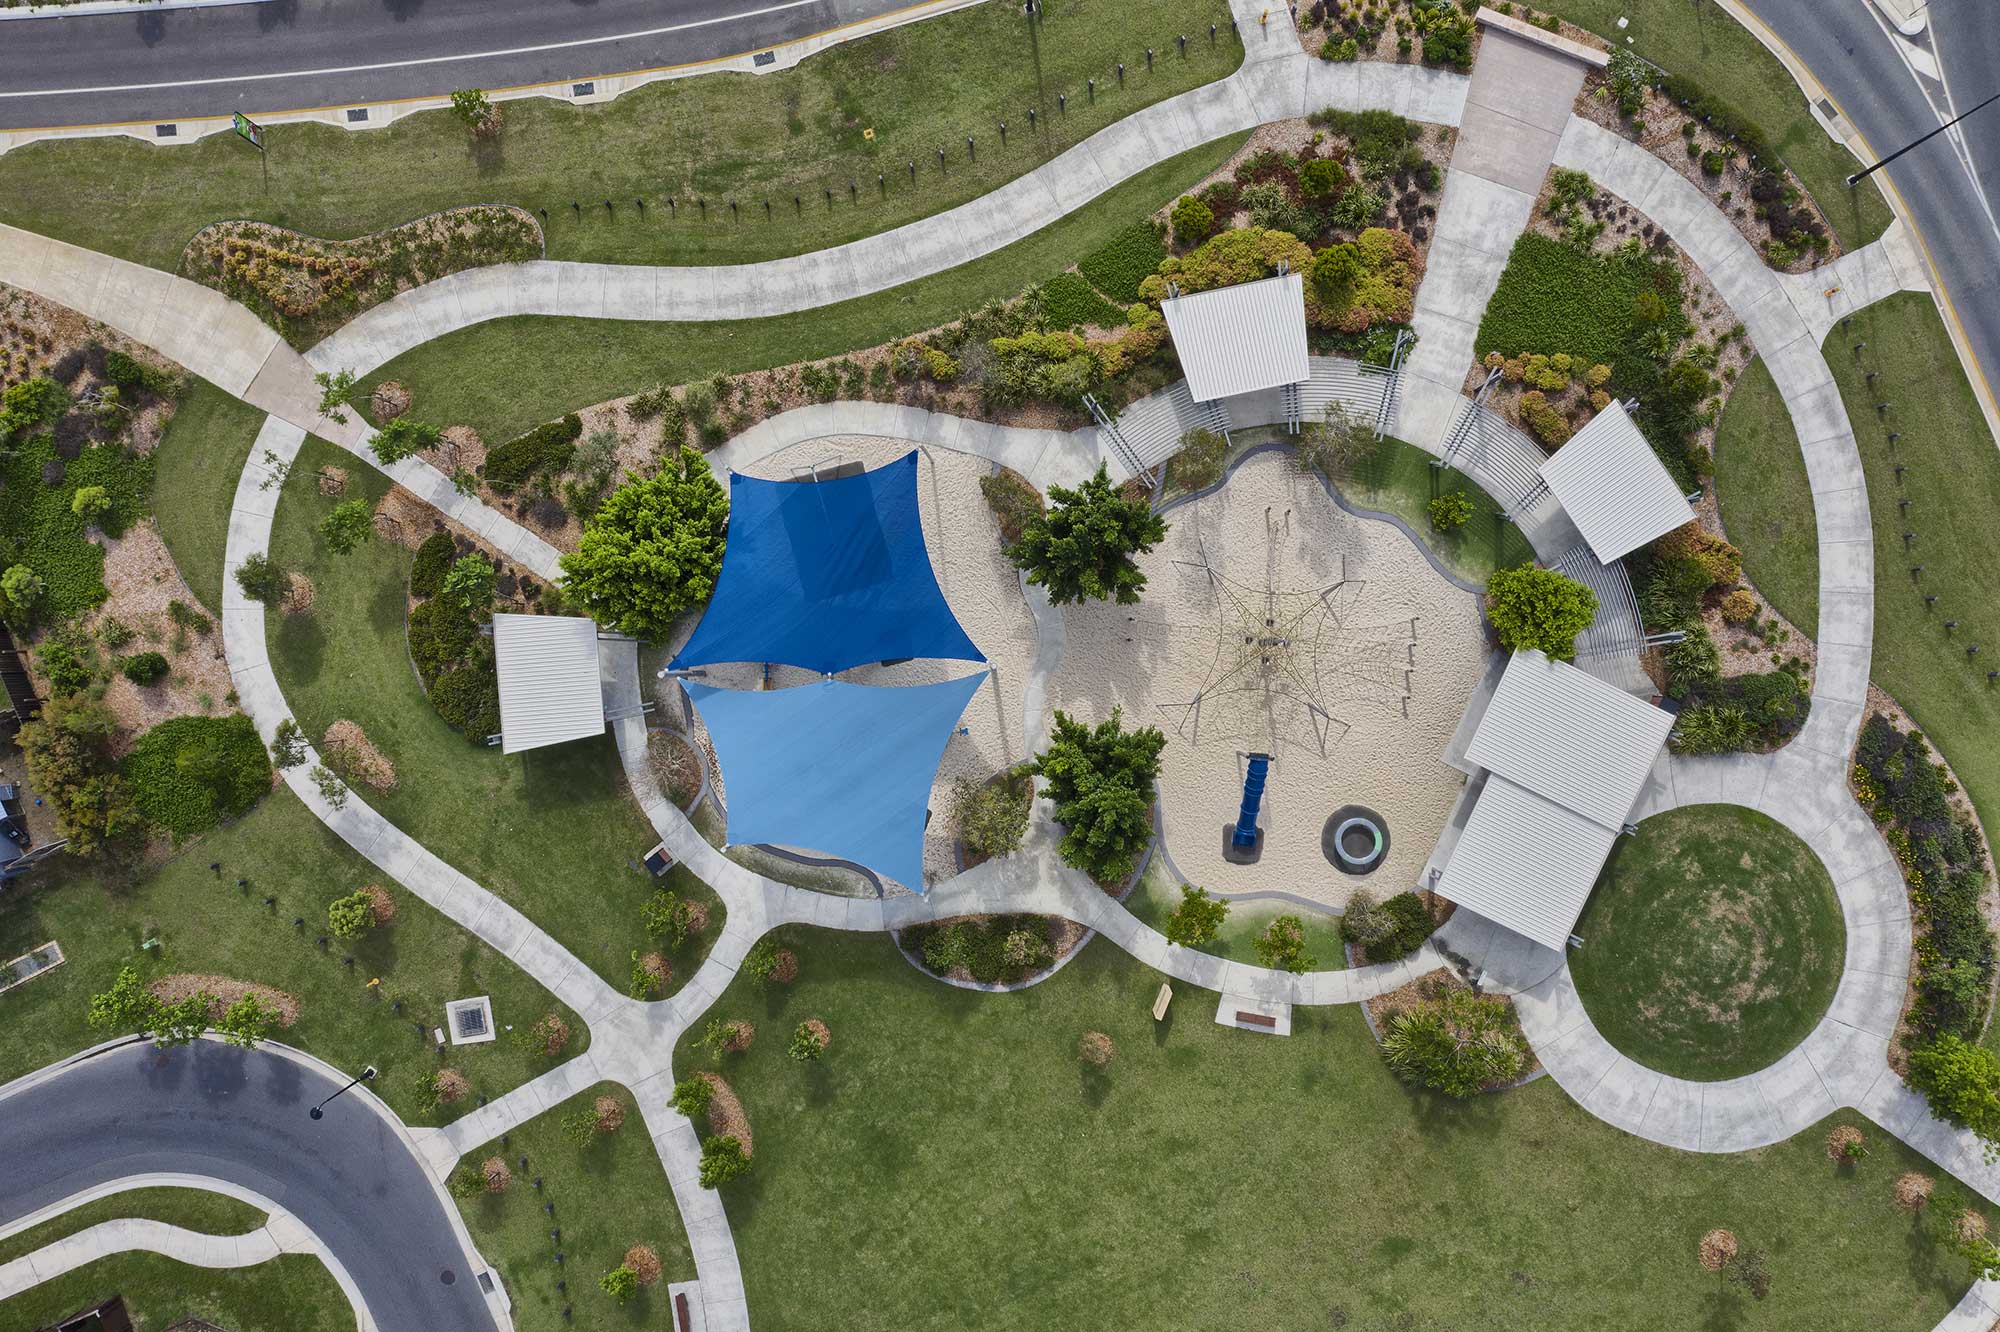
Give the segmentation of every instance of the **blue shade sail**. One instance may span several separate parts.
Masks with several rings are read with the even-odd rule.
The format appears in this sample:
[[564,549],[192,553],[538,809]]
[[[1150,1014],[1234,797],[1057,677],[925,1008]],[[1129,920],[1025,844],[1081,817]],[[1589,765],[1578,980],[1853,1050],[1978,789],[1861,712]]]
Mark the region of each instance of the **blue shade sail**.
[[861,664],[914,657],[986,661],[955,618],[936,581],[926,548],[917,499],[917,452],[872,471],[821,481],[768,481],[731,473],[728,537],[717,587],[693,635],[670,664],[675,669],[727,662],[781,663],[830,674]]
[[923,891],[923,846],[929,793],[951,731],[989,673],[981,671],[959,679],[921,686],[882,687],[827,680],[781,690],[729,690],[690,681],[683,682],[714,743],[726,793],[729,844],[779,844],[851,860],[918,892]]

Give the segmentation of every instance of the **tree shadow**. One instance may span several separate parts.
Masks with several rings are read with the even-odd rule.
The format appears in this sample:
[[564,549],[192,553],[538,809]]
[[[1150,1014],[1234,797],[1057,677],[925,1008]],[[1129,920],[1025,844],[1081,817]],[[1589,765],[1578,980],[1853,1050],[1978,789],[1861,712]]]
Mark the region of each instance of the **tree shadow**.
[[1079,1076],[1080,1092],[1085,1103],[1094,1109],[1101,1109],[1113,1088],[1107,1069],[1079,1060]]
[[424,0],[383,0],[383,6],[396,22],[401,23],[415,16],[422,7]]
[[278,27],[290,27],[295,23],[298,10],[298,0],[267,0],[257,6],[257,25],[260,31],[269,32]]
[[315,615],[308,613],[285,615],[279,618],[274,655],[283,666],[284,677],[292,684],[311,684],[318,679],[324,668],[327,643],[326,633]]
[[136,23],[136,31],[139,38],[146,47],[156,46],[166,36],[166,17],[158,11],[147,11],[138,17]]

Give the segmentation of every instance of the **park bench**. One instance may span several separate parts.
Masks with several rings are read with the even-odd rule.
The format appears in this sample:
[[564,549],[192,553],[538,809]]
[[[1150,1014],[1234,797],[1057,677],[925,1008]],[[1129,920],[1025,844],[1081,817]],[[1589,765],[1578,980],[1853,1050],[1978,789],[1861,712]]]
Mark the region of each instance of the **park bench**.
[[676,1293],[674,1300],[674,1314],[676,1326],[679,1332],[691,1332],[692,1325],[689,1302],[685,1291]]
[[1238,1009],[1235,1014],[1238,1023],[1250,1025],[1275,1030],[1277,1026],[1277,1020],[1275,1016],[1258,1012]]
[[1152,1009],[1152,1015],[1155,1021],[1163,1021],[1166,1017],[1172,997],[1172,991],[1169,983],[1163,981],[1159,987]]

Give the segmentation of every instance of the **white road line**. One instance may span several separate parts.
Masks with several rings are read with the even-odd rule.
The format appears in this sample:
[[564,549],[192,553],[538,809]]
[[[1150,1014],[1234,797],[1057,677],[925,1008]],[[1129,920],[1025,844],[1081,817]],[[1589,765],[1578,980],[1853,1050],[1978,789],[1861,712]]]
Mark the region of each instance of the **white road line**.
[[734,14],[611,35],[501,49],[333,67],[142,83],[64,88],[0,91],[0,99],[29,98],[147,91],[273,81],[323,76],[355,74],[566,50],[677,33],[819,5],[823,0],[788,0],[782,3]]

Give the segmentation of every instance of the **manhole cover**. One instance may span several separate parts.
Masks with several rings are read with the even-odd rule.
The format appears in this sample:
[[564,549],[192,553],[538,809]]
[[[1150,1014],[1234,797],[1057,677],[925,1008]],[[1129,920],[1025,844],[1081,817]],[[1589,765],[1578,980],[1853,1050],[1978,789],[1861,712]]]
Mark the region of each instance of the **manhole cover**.
[[443,1269],[440,1274],[440,1280],[443,1285],[450,1286],[455,1284],[456,1279],[455,1272],[450,1269]]

